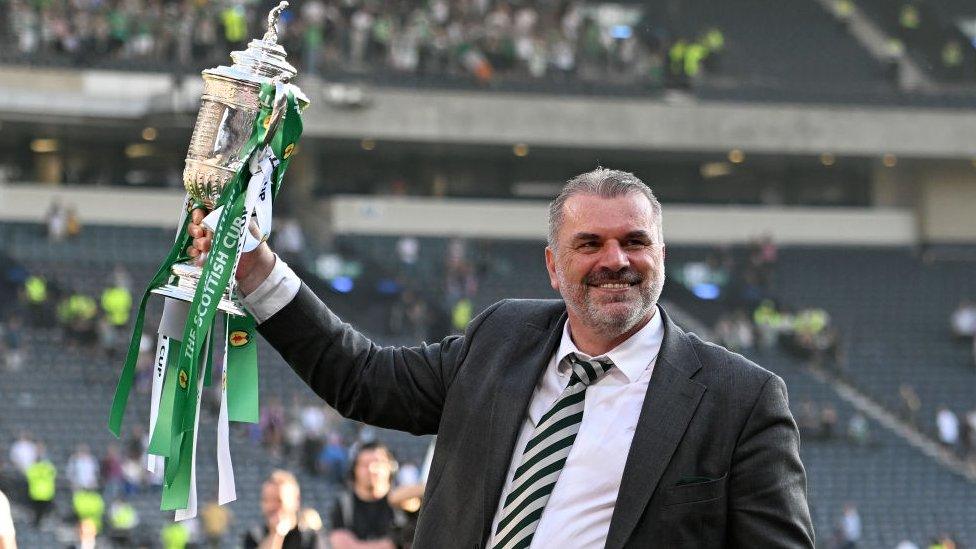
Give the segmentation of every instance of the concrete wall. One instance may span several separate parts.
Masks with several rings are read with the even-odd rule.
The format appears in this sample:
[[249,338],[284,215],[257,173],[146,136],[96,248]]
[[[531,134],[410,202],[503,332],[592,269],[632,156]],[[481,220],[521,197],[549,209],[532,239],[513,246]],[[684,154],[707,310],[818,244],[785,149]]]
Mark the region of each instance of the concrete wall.
[[[918,241],[915,216],[911,210],[892,208],[804,208],[694,206],[665,205],[664,224],[666,242],[677,244],[741,243],[766,233],[782,244],[807,245],[911,245]],[[545,240],[547,204],[542,201],[521,201],[339,196],[329,202],[323,201],[323,214],[318,219],[323,228],[315,236],[332,231],[345,234],[452,236],[508,239]],[[88,224],[176,227],[184,194],[176,190],[64,187],[48,185],[0,185],[0,220],[41,222],[52,200],[75,206],[83,223]],[[933,191],[934,198],[943,196]]]
[[[976,111],[843,106],[773,105],[685,101],[678,103],[659,100],[420,90],[366,89],[364,108],[341,107],[326,101],[326,87],[318,80],[306,79],[299,83],[313,102],[306,116],[305,130],[308,135],[338,138],[367,138],[419,142],[502,144],[526,143],[533,146],[660,151],[724,152],[737,147],[748,153],[867,155],[874,156],[890,153],[919,158],[976,158]],[[0,119],[82,123],[88,117],[127,120],[135,124],[149,112],[182,109],[192,114],[196,110],[202,81],[194,75],[176,90],[169,75],[99,71],[28,70],[15,67],[0,67]]]
[[82,224],[111,225],[124,225],[150,227],[176,227],[186,193],[177,190],[131,189],[120,187],[68,187],[34,184],[9,184],[0,186],[0,220],[11,221],[40,222],[43,218],[53,200],[58,200],[66,206],[75,206]]
[[[738,207],[690,206],[664,205],[665,241],[675,244],[700,244],[743,243],[759,235],[768,234],[781,244],[806,245],[847,245],[902,246],[916,244],[918,236],[912,210],[901,209]],[[547,203],[473,200],[339,196],[332,200],[333,227],[337,233],[387,235],[455,236],[545,240]]]
[[937,243],[976,243],[976,167],[967,163],[960,163],[955,165],[932,167],[923,170],[920,176],[918,212],[921,233],[926,241]]

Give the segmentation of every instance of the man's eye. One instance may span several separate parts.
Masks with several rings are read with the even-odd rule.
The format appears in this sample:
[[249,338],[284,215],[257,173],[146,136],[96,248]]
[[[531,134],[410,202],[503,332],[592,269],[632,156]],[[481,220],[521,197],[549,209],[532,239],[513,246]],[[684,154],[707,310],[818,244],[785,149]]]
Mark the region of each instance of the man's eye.
[[588,248],[592,249],[598,247],[598,243],[590,241],[591,242],[585,242],[580,244],[579,248]]

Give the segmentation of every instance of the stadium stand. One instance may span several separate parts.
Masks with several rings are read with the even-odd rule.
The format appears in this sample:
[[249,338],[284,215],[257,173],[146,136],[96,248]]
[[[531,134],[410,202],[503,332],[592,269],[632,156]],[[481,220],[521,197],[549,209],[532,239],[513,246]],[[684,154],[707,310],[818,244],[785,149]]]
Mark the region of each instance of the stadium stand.
[[909,54],[915,57],[925,69],[935,77],[946,82],[959,83],[976,81],[976,50],[972,45],[972,38],[962,33],[961,24],[964,19],[976,17],[976,9],[971,2],[960,0],[949,0],[937,2],[915,1],[898,2],[886,0],[860,0],[856,3],[871,16],[887,34],[903,43]]
[[[810,374],[802,361],[775,349],[772,353],[748,356],[787,379],[794,413],[804,429],[807,403],[837,411],[835,435],[827,439],[814,431],[804,430],[802,452],[809,476],[810,502],[819,538],[827,543],[834,535],[843,505],[854,502],[864,523],[862,544],[869,547],[892,547],[905,538],[921,544],[947,532],[962,546],[976,541],[973,486],[873,420],[868,421],[869,442],[860,444],[847,440],[843,431],[857,410],[820,377]],[[859,326],[849,346],[847,374],[859,388],[891,407],[898,403],[883,397],[897,382],[891,374],[891,356],[908,345],[892,347],[883,362],[874,355],[878,347],[856,337],[859,329],[868,332],[891,322],[893,308],[911,306],[917,313],[889,329],[886,342],[910,337],[920,351],[950,357],[944,318],[953,303],[953,296],[940,296],[948,287],[963,292],[974,290],[957,264],[923,264],[903,250],[858,250],[859,257],[844,275],[845,284],[854,284],[865,303],[848,303],[832,294],[827,275],[850,258],[850,250],[781,249],[774,290],[798,306],[816,302],[827,308],[842,327]],[[119,364],[94,354],[62,352],[55,329],[29,329],[29,368],[6,375],[0,407],[0,446],[5,447],[18,433],[18,425],[30,424],[35,437],[45,440],[60,469],[77,442],[85,441],[100,450],[113,441],[104,426],[104,414],[91,412],[108,406]],[[464,257],[479,267],[475,310],[499,298],[552,295],[541,264],[542,242],[474,240],[464,242]],[[392,302],[375,299],[378,279],[398,277],[397,268],[389,258],[397,256],[397,238],[343,235],[335,243],[343,256],[361,262],[365,270],[388,269],[357,290],[345,294],[302,273],[344,316],[384,343],[408,340],[405,336],[391,334],[385,321]],[[232,442],[240,501],[230,506],[236,517],[232,540],[260,519],[257,503],[261,480],[274,467],[284,465],[299,471],[306,503],[326,516],[336,487],[324,479],[303,473],[293,457],[279,458],[256,442],[252,430],[237,428]],[[47,244],[36,224],[0,224],[0,236],[35,235],[31,251],[17,243],[13,256],[24,255],[28,270],[71,285],[80,278],[102,280],[109,277],[119,257],[109,256],[78,272],[75,259],[58,262],[43,246],[97,248],[129,229],[114,226],[85,232],[77,242]],[[916,383],[929,415],[937,395],[952,395],[960,406],[972,406],[972,371],[930,360],[920,361],[918,353],[905,356],[898,374]],[[272,350],[260,346],[262,402],[313,398],[295,376],[279,374],[287,367]],[[417,274],[437,297],[448,276],[443,264],[457,244],[448,238],[418,238]],[[216,465],[209,449],[213,447],[214,415],[203,414],[199,458],[200,494],[213,495]],[[134,500],[150,538],[170,519],[158,510],[158,492],[149,489]],[[378,435],[392,445],[402,459],[420,463],[428,440],[403,434],[382,432]],[[66,535],[60,530],[30,528],[22,511],[17,520],[24,546],[48,546]],[[165,234],[152,230],[134,230],[141,247],[165,245]],[[702,255],[702,249],[679,248],[669,253],[669,268]],[[129,426],[146,422],[144,398],[132,398]],[[128,261],[136,281],[151,263],[135,256]],[[62,490],[57,503],[60,513],[68,510],[67,492]],[[684,298],[671,285],[668,297]],[[934,393],[954,384],[959,391]],[[86,368],[97,373],[86,381]],[[355,425],[343,427],[355,434]],[[918,340],[933,340],[922,347]]]

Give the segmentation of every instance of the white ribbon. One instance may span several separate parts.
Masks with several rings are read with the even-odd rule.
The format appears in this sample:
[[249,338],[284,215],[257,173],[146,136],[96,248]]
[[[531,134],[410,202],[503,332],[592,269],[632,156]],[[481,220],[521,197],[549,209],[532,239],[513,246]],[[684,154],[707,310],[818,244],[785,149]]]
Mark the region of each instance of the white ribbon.
[[223,364],[221,378],[221,401],[217,429],[217,454],[218,476],[218,504],[222,505],[237,499],[236,487],[229,443],[229,429],[227,391],[227,357],[228,353],[227,342],[229,334],[229,323],[225,321],[225,342],[223,352]]
[[[157,348],[154,367],[150,408],[149,431],[150,439],[152,435],[157,421],[164,376],[168,359],[169,344],[169,340],[168,336],[158,333]],[[163,461],[162,457],[151,454],[147,454],[147,458],[146,467],[149,472],[155,473],[158,467],[162,467]]]
[[[248,220],[253,216],[261,238],[255,237],[249,229],[244,232],[244,244],[242,250],[245,253],[253,250],[270,235],[272,224],[272,179],[273,171],[280,163],[269,145],[256,154],[251,160],[249,166],[252,175],[249,181],[245,201],[245,208]],[[214,231],[223,206],[214,210],[204,218],[203,223],[210,231]]]

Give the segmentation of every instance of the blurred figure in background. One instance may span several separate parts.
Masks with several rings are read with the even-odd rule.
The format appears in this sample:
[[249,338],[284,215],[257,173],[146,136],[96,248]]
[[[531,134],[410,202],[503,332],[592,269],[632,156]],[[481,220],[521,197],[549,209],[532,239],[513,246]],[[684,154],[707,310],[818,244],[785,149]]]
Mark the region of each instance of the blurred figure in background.
[[230,511],[224,506],[219,505],[216,501],[210,501],[204,508],[201,513],[201,517],[203,532],[208,547],[215,549],[220,547],[227,532],[233,517]]
[[857,508],[853,503],[847,503],[844,507],[840,525],[841,538],[840,549],[854,549],[861,538],[862,524]]
[[299,483],[292,473],[282,470],[275,470],[262,487],[261,500],[261,508],[265,521],[264,526],[256,526],[248,531],[244,537],[243,546],[248,549],[318,549],[320,545],[318,534],[313,530],[303,529],[299,523],[299,513],[301,506]]
[[2,491],[0,491],[0,549],[16,549],[15,531],[10,509],[9,501]]
[[66,475],[73,490],[94,490],[98,488],[99,465],[97,461],[86,444],[79,444],[76,448],[75,452],[70,456],[66,468]]
[[332,522],[333,529],[328,538],[333,549],[354,549],[360,547],[363,542],[370,542],[371,549],[395,549],[393,538],[395,523],[394,510],[387,500],[397,469],[397,465],[390,450],[381,442],[367,442],[359,447],[354,456],[351,471],[351,484],[350,489],[339,494],[333,507]]
[[28,493],[34,512],[34,526],[39,528],[46,515],[52,510],[56,487],[57,470],[47,457],[45,448],[42,443],[37,443],[37,460],[28,467],[25,472],[28,488]]
[[939,435],[939,439],[945,448],[951,450],[955,448],[959,440],[959,420],[955,413],[943,405],[937,412],[936,421]]

